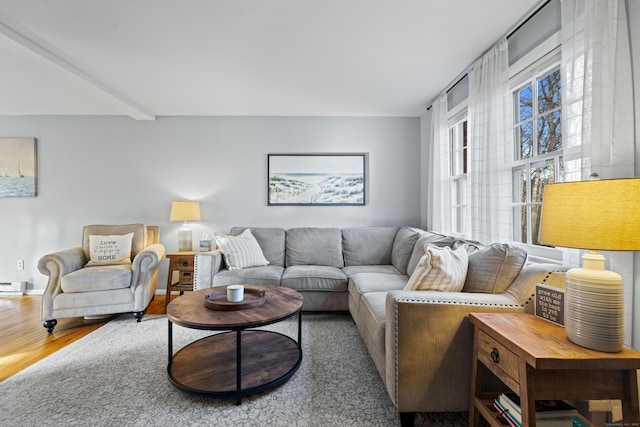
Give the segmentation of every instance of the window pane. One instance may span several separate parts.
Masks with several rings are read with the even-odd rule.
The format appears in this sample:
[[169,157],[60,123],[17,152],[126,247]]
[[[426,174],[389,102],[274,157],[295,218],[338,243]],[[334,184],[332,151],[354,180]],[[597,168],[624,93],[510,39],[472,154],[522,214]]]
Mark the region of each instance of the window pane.
[[527,201],[526,173],[524,169],[519,169],[514,171],[514,186],[513,184],[514,192],[514,202],[519,203],[526,203]]
[[519,113],[519,117],[518,122],[526,120],[532,117],[533,113],[532,96],[532,86],[528,86],[518,91],[518,102],[519,106],[518,109]]
[[463,129],[462,134],[462,138],[463,154],[462,152],[463,160],[463,170],[462,172],[466,174],[467,172],[467,139],[468,135],[467,130],[467,121],[464,121],[462,125]]
[[555,182],[555,167],[553,163],[548,163],[548,164],[536,166],[532,168],[531,177],[531,202],[536,203],[542,203],[543,190],[545,184]]
[[536,205],[531,205],[531,219],[532,231],[531,240],[532,240],[531,244],[536,245],[540,245],[538,238],[540,223],[540,217],[542,205]]
[[454,176],[458,173],[457,169],[455,137],[455,131],[453,126],[449,130],[449,139],[450,153],[451,175]]
[[538,118],[538,154],[548,153],[562,149],[561,132],[561,114],[559,110],[557,110],[549,114],[544,115]]
[[560,107],[561,98],[560,71],[556,70],[538,80],[538,112],[540,113]]
[[518,132],[517,139],[519,143],[519,147],[518,158],[523,159],[528,158],[533,156],[533,122],[528,122],[519,126]]
[[526,206],[516,206],[513,211],[514,233],[514,241],[522,243],[527,243],[527,217],[526,213],[527,211]]

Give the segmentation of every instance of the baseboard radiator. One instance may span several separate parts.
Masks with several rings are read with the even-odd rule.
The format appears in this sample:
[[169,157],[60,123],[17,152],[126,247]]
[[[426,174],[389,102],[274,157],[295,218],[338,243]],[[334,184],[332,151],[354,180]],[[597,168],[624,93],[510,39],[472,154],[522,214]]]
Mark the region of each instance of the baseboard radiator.
[[26,281],[17,281],[13,282],[0,282],[0,296],[5,295],[22,295],[25,293],[26,285]]

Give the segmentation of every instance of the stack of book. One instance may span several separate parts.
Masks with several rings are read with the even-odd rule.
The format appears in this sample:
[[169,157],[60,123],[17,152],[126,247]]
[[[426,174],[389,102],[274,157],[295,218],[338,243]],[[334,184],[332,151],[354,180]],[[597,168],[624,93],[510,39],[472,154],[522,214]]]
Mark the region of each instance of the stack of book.
[[[560,400],[535,400],[535,410],[536,426],[541,427],[577,427],[585,425],[577,410],[572,406],[565,402]],[[514,393],[502,393],[494,400],[494,406],[498,411],[509,423],[513,427],[522,427],[522,417],[519,396]]]

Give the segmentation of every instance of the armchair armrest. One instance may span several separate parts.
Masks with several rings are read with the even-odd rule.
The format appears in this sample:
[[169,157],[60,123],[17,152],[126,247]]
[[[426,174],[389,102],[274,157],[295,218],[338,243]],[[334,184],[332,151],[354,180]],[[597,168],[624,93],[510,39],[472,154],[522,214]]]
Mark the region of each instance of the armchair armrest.
[[86,263],[84,252],[82,247],[77,247],[61,251],[45,255],[38,260],[38,270],[44,275],[48,276],[49,278],[45,294],[59,290],[61,277],[67,274],[82,268]]
[[386,356],[385,383],[389,393],[400,412],[416,412],[427,406],[433,411],[463,411],[468,409],[473,341],[473,327],[467,318],[470,312],[523,312],[524,308],[508,294],[491,294],[412,291],[389,291],[386,297],[386,312],[385,345]]
[[150,278],[153,271],[158,268],[159,262],[165,257],[165,248],[162,244],[156,243],[157,244],[152,244],[146,247],[135,256],[133,260],[132,267],[133,276],[132,279],[132,288],[134,288],[141,284],[146,283]]
[[61,277],[85,266],[86,260],[82,246],[75,248],[69,249],[45,255],[38,260],[38,270],[49,278],[43,295],[42,308],[42,320],[48,320],[52,319],[53,307],[53,300],[55,296],[62,292],[61,287]]
[[223,267],[224,263],[223,264],[222,252],[219,250],[214,250],[209,252],[201,253],[195,256],[194,265],[194,291],[213,287],[213,276],[219,272]]

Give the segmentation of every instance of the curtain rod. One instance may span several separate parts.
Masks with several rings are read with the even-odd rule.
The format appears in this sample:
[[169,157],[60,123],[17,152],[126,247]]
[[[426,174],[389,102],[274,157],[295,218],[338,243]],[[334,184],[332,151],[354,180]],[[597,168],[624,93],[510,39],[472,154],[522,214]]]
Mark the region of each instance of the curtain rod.
[[[532,11],[527,14],[522,20],[513,26],[511,30],[507,31],[505,36],[507,39],[515,33],[523,26],[544,7],[553,0],[542,0],[539,4],[531,9]],[[473,64],[476,60],[480,58],[490,50],[496,44],[494,43],[487,49],[467,67],[460,73],[457,76],[452,82],[448,84],[443,92],[448,92],[454,87],[467,75]],[[428,111],[432,108],[433,102],[436,100],[434,99],[427,105],[426,111]],[[497,40],[499,40],[503,37],[501,37]]]

